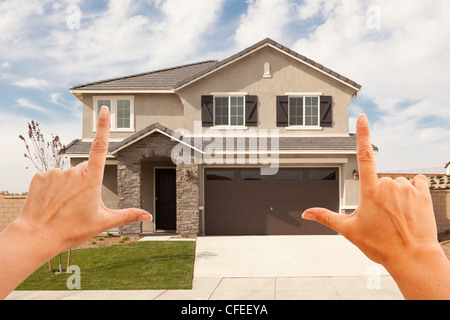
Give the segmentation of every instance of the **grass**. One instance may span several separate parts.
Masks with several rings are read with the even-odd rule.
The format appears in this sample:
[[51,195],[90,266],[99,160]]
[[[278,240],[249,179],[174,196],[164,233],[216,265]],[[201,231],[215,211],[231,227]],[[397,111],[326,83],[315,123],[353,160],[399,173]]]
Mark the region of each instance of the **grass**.
[[[136,242],[128,244],[99,248],[72,250],[71,259],[71,264],[79,267],[81,271],[81,290],[163,290],[192,289],[192,283],[195,248],[195,242],[187,241],[174,242],[153,241],[151,242]],[[20,285],[16,290],[67,290],[67,279],[74,274],[65,273],[61,274],[50,272],[46,263]],[[59,264],[59,258],[55,257],[52,261],[53,270],[57,271]],[[67,251],[61,255],[65,272],[66,269]]]

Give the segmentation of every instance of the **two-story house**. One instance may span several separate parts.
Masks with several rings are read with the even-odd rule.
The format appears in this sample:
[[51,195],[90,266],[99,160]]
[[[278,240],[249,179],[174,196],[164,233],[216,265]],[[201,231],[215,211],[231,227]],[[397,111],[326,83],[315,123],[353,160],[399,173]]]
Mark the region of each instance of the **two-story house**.
[[105,105],[111,109],[111,127],[109,153],[106,163],[102,195],[105,205],[111,208],[139,207],[153,213],[154,221],[119,227],[121,234],[137,235],[144,232],[175,231],[180,234],[211,235],[251,235],[334,234],[332,230],[313,222],[302,220],[301,215],[306,208],[320,206],[345,214],[353,211],[359,203],[359,187],[355,135],[349,133],[349,104],[361,88],[359,84],[269,39],[266,39],[222,61],[208,61],[76,86],[70,89],[83,105],[83,127],[82,138],[71,143],[67,148],[66,154],[74,165],[86,160],[95,134],[98,110]]

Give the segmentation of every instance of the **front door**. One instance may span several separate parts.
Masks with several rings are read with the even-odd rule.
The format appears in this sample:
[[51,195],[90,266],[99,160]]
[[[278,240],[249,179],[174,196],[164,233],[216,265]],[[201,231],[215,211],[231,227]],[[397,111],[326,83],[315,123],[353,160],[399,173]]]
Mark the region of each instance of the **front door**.
[[155,169],[155,210],[156,230],[176,230],[176,169]]

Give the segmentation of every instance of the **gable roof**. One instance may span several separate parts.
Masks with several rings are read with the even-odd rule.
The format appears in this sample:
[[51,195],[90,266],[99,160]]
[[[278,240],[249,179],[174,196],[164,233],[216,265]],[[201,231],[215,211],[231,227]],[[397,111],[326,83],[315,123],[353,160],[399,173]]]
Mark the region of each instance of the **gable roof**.
[[269,46],[297,60],[334,79],[351,87],[357,92],[361,89],[361,85],[334,71],[280,44],[269,38],[267,38],[221,61],[212,60],[149,72],[111,79],[94,82],[81,85],[75,86],[70,89],[72,93],[108,91],[147,92],[163,93],[174,92],[211,74],[246,56],[265,47]]
[[179,89],[202,78],[203,77],[216,71],[239,59],[265,47],[270,46],[317,70],[353,88],[358,91],[363,87],[354,81],[312,60],[284,46],[269,38],[263,40],[232,56],[213,65],[209,68],[198,74],[194,75],[182,82],[178,83],[178,87],[175,89]]

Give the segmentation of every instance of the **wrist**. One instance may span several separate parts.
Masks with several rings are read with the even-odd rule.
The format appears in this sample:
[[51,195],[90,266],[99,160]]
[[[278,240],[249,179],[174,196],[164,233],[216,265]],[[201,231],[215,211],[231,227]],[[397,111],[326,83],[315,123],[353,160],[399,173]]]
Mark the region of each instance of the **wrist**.
[[1,250],[0,259],[0,299],[3,299],[39,267],[56,255],[51,247],[35,236],[30,227],[22,220],[18,219],[9,225],[0,235],[0,246]]
[[444,279],[447,279],[450,272],[450,262],[437,241],[428,245],[423,245],[408,253],[392,262],[385,264],[386,269],[396,282],[406,299],[438,299],[444,296],[448,298],[449,291],[447,287],[444,288],[438,287],[434,284],[439,283]]
[[394,272],[405,270],[405,267],[411,268],[411,266],[419,266],[423,264],[427,264],[431,260],[438,259],[442,258],[443,252],[438,241],[434,241],[427,244],[418,244],[412,248],[405,250],[399,254],[397,253],[395,257],[391,257],[390,261],[386,261],[385,265],[386,269],[390,270]]
[[55,256],[59,253],[50,241],[34,227],[26,221],[20,218],[18,218],[8,226],[3,235],[16,249],[24,252],[28,250],[28,258],[33,258],[37,263],[41,261],[44,263]]

